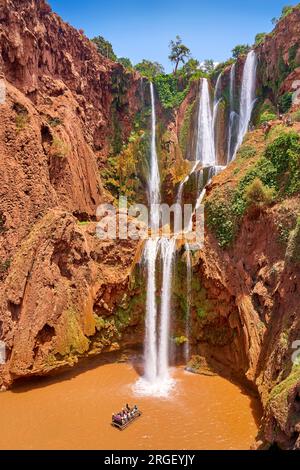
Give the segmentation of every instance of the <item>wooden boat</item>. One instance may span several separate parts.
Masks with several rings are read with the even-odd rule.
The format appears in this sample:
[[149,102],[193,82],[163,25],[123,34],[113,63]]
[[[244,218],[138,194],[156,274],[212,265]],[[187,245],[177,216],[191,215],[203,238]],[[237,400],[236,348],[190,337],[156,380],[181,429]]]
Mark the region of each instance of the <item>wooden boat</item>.
[[137,410],[131,419],[127,421],[123,424],[120,422],[113,419],[112,420],[111,425],[116,428],[122,431],[125,429],[137,419],[141,416],[142,416],[142,412],[139,410]]

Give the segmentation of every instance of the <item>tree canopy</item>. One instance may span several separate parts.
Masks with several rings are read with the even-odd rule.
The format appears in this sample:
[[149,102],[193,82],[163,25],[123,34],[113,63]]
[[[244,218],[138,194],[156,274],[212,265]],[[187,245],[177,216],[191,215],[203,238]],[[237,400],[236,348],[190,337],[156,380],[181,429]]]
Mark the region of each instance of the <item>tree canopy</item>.
[[250,51],[251,47],[247,44],[243,44],[241,45],[237,45],[232,51],[232,57],[236,59],[241,55],[245,55]]
[[170,52],[169,59],[174,65],[174,73],[176,73],[178,69],[180,62],[184,64],[186,61],[190,56],[190,49],[182,43],[182,41],[181,37],[177,35],[175,39],[175,41],[171,41],[169,46],[170,48]]
[[121,57],[116,60],[126,68],[131,69],[133,68],[133,65],[130,59],[125,57]]
[[97,36],[92,39],[92,42],[96,44],[98,52],[105,57],[114,61],[118,60],[117,59],[117,58],[116,54],[115,54],[111,43],[101,36]]
[[214,60],[210,59],[206,59],[201,65],[201,68],[203,72],[210,74],[214,71],[216,66]]
[[157,76],[165,73],[164,67],[160,64],[157,62],[153,62],[145,59],[133,67],[144,76],[150,79],[151,80]]

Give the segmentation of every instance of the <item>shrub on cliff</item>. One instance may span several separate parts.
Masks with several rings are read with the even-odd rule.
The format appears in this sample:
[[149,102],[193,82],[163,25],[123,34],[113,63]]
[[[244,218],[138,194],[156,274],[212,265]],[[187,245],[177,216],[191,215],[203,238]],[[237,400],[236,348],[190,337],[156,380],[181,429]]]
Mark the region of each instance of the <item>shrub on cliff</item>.
[[290,195],[300,191],[300,136],[296,132],[292,131],[290,132],[281,134],[270,144],[268,146],[265,152],[265,156],[273,165],[276,170],[279,182],[281,183],[283,191]]
[[245,198],[247,206],[249,207],[253,206],[260,207],[270,204],[273,200],[274,196],[274,190],[264,185],[259,178],[255,178],[253,182],[249,184],[245,191]]
[[159,95],[160,101],[165,109],[170,109],[177,108],[182,102],[186,96],[188,91],[188,86],[184,87],[183,83],[173,74],[168,75],[160,75],[155,77],[154,82]]
[[241,55],[247,55],[251,48],[248,44],[241,44],[243,45],[239,45],[235,46],[233,50],[232,51],[232,57],[236,59]]
[[263,43],[264,42],[266,37],[266,33],[258,33],[255,37],[255,45],[259,45]]
[[262,124],[266,122],[273,121],[277,119],[277,115],[275,113],[269,112],[265,112],[261,114],[259,118],[259,124]]

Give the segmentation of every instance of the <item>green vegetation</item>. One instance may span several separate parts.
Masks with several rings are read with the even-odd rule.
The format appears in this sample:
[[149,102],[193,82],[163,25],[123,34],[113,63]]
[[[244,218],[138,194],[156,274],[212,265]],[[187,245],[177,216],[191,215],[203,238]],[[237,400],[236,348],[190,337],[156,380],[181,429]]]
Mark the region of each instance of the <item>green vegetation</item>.
[[263,43],[264,42],[267,35],[266,33],[258,33],[255,37],[255,45],[259,45]]
[[265,112],[261,114],[259,118],[259,124],[262,124],[266,122],[273,121],[277,119],[277,115],[275,113],[269,112]]
[[269,400],[271,401],[279,399],[287,400],[290,389],[299,381],[300,367],[299,365],[294,365],[290,374],[285,380],[281,382],[273,388],[270,394]]
[[133,69],[133,65],[130,59],[125,57],[120,57],[122,58],[118,58],[117,61],[126,68],[129,69]]
[[11,259],[9,258],[5,260],[4,261],[0,260],[0,278],[9,270],[11,263]]
[[297,110],[297,111],[293,113],[291,117],[292,117],[292,121],[295,122],[300,122],[300,110]]
[[111,43],[103,38],[102,36],[97,36],[92,39],[92,42],[96,45],[98,53],[107,58],[116,62],[117,58],[116,54],[115,54]]
[[[267,147],[263,155],[253,163],[244,175],[240,180],[235,190],[229,188],[221,189],[217,189],[206,202],[205,207],[207,224],[216,236],[220,246],[224,248],[229,246],[233,241],[237,233],[241,218],[249,207],[255,205],[262,209],[276,199],[284,198],[297,193],[300,191],[300,136],[291,130],[290,132],[280,133]],[[241,154],[246,151],[242,147],[237,158],[241,158]]]
[[288,5],[282,8],[281,16],[278,18],[274,17],[271,21],[273,25],[275,25],[280,21],[293,12],[294,8],[297,8],[297,5],[296,7]]
[[251,48],[248,44],[242,44],[244,45],[239,45],[235,46],[233,50],[232,51],[232,56],[235,60],[236,59],[241,55],[247,55]]
[[173,339],[175,344],[177,345],[175,346],[181,346],[186,343],[188,342],[188,338],[184,336],[178,336]]
[[187,108],[185,114],[183,123],[181,128],[180,131],[179,141],[181,149],[183,153],[183,155],[185,155],[187,148],[189,132],[191,126],[191,122],[192,116],[193,115],[194,103],[191,103]]
[[201,66],[202,71],[207,74],[212,74],[214,72],[215,68],[215,62],[211,59],[206,59],[202,65]]
[[193,58],[190,58],[183,67],[179,71],[181,76],[190,78],[192,76],[198,73],[199,71],[200,65],[199,61]]
[[270,204],[273,200],[274,194],[274,190],[264,185],[259,178],[255,178],[252,183],[247,186],[245,192],[245,199],[247,207],[256,206],[261,207]]
[[153,62],[143,59],[140,63],[135,66],[135,68],[139,73],[147,78],[152,81],[155,80],[153,79],[159,75],[165,74],[164,73],[164,69],[162,65],[157,62]]
[[249,145],[243,145],[238,152],[238,156],[243,159],[246,159],[251,158],[255,156],[257,152],[255,148],[253,146]]
[[154,79],[154,83],[158,92],[159,98],[162,105],[165,109],[171,109],[179,107],[182,102],[186,96],[188,92],[188,86],[184,87],[178,77],[173,74],[168,75],[159,75]]
[[293,93],[289,92],[287,92],[279,98],[278,102],[280,111],[282,113],[287,113],[290,109],[292,105]]
[[63,159],[67,157],[67,156],[70,151],[68,144],[67,144],[56,135],[53,138],[53,139],[51,147],[51,153],[53,157],[59,158]]
[[171,41],[169,46],[170,48],[170,52],[169,59],[174,65],[174,73],[176,74],[180,63],[185,63],[186,59],[190,57],[190,49],[182,43],[182,40],[178,34],[175,39],[175,41]]

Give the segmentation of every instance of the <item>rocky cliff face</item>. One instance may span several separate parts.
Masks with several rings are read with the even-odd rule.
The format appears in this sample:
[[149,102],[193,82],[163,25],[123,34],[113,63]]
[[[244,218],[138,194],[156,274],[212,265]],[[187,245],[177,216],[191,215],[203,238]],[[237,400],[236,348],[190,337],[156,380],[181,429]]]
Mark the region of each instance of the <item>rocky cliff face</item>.
[[20,376],[46,372],[63,364],[76,361],[78,356],[117,346],[123,325],[115,326],[113,315],[129,288],[129,278],[135,255],[136,244],[107,244],[98,242],[84,227],[85,223],[96,219],[96,208],[102,202],[111,201],[112,197],[103,187],[100,174],[117,140],[119,146],[126,142],[133,128],[135,117],[143,107],[143,82],[137,74],[129,73],[119,64],[111,62],[98,54],[93,44],[79,32],[62,21],[43,0],[0,0],[0,71],[6,94],[5,103],[0,105],[1,124],[0,137],[1,206],[0,215],[0,275],[1,279],[0,336],[7,346],[7,365],[1,368],[1,383],[7,385]]

